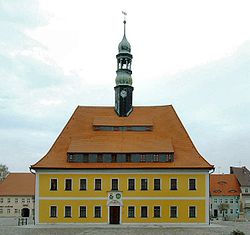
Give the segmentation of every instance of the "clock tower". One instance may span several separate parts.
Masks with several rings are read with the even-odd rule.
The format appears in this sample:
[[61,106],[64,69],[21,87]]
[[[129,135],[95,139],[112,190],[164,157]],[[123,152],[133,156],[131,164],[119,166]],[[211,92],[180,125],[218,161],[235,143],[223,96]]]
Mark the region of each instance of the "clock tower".
[[132,111],[132,95],[133,91],[132,80],[131,74],[132,74],[131,66],[133,55],[132,57],[130,43],[127,41],[126,36],[126,20],[123,21],[124,25],[124,35],[122,40],[119,44],[118,49],[119,53],[116,55],[117,61],[116,81],[115,92],[115,110],[117,114],[121,117],[124,117],[129,115]]

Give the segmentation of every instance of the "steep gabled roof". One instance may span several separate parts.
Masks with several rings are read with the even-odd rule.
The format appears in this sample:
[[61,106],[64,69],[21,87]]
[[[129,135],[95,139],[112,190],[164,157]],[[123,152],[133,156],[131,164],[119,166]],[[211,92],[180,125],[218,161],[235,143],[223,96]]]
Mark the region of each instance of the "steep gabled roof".
[[230,172],[231,174],[235,174],[239,182],[242,187],[247,186],[249,187],[250,185],[250,171],[244,166],[242,167],[230,167]]
[[[212,169],[213,167],[197,151],[176,113],[171,105],[165,106],[148,106],[133,107],[133,112],[127,117],[119,117],[115,112],[113,107],[92,107],[78,106],[63,130],[47,154],[42,159],[31,167],[35,169],[42,168],[187,168]],[[145,151],[154,153],[158,150],[160,152],[165,151],[174,152],[174,161],[165,163],[73,163],[67,162],[67,152],[108,152],[108,150],[117,152],[122,151],[122,152]],[[96,131],[92,126],[104,124],[107,125],[115,125],[153,125],[152,131]]]
[[240,186],[238,181],[235,175],[231,174],[211,174],[210,179],[210,195],[215,196],[239,196],[240,194]]
[[35,194],[35,175],[30,173],[10,173],[3,181],[0,185],[0,196],[34,196]]

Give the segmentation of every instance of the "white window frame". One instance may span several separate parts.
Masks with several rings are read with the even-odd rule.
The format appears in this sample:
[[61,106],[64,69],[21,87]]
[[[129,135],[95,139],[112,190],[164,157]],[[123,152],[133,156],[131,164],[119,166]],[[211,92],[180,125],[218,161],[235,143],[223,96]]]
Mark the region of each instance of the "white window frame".
[[[174,219],[178,218],[178,206],[176,205],[170,205],[169,208],[169,217],[170,219]],[[171,207],[176,207],[176,217],[171,217]]]
[[[79,181],[79,191],[87,191],[88,189],[88,179],[86,178],[80,178]],[[84,179],[86,180],[86,190],[81,189],[81,180]]]
[[[87,218],[88,217],[87,210],[87,205],[79,205],[79,218]],[[81,217],[80,214],[81,216],[80,212],[80,210],[81,212],[80,207],[85,207],[86,209],[86,217]]]
[[[102,188],[103,184],[102,180],[103,182],[102,178],[94,178],[94,191],[102,191],[103,186]],[[95,181],[97,180],[100,179],[101,181],[101,189],[99,190],[100,189],[97,190],[95,186],[96,185]]]
[[[147,178],[141,178],[140,181],[140,190],[143,191],[148,191],[149,189],[149,179]],[[145,179],[147,180],[147,189],[142,189],[142,180]]]
[[[53,192],[54,191],[58,191],[59,186],[58,183],[58,178],[50,178],[50,180],[49,191]],[[55,190],[51,190],[51,184],[52,182],[51,181],[55,179],[57,182],[57,189]]]
[[[160,205],[154,205],[153,208],[153,218],[162,218],[162,209]],[[160,207],[160,216],[159,217],[155,217],[154,214],[154,208],[156,207]]]
[[[130,191],[135,191],[136,189],[136,179],[135,178],[128,178],[127,183],[127,190]],[[129,189],[129,180],[131,180],[129,179],[134,180],[134,190]]]
[[[178,185],[179,187],[178,182],[178,178],[176,177],[177,178],[171,177],[169,180],[169,190],[172,191],[176,191],[179,189]],[[174,180],[175,178],[176,182],[176,189],[171,189],[171,182],[172,178]]]
[[[131,219],[136,218],[136,206],[134,205],[128,205],[127,210],[127,218]],[[129,207],[134,207],[134,217],[129,217]]]
[[[140,205],[140,218],[144,219],[149,218],[149,208],[148,207],[150,206],[144,205]],[[142,217],[142,207],[147,207],[147,216],[146,217]]]
[[[73,179],[71,178],[65,178],[64,181],[64,191],[73,191],[73,187],[74,189],[73,184]],[[66,190],[66,180],[71,180],[71,189],[70,190]]]
[[[93,210],[93,217],[97,219],[98,219],[102,218],[102,206],[100,205],[94,205]],[[96,217],[95,214],[95,207],[100,207],[101,208],[100,213],[101,211],[100,215],[101,215],[100,217]]]
[[[198,183],[197,178],[193,177],[192,178],[188,178],[188,190],[191,191],[197,191],[198,187],[197,181]],[[189,179],[194,179],[195,181],[195,189],[190,189],[189,185],[190,187],[189,181],[191,180]]]
[[118,187],[117,191],[118,191],[120,190],[119,187],[120,186],[119,183],[119,178],[111,178],[111,188],[110,186],[111,190],[111,191],[115,191],[117,190],[113,190],[112,188],[113,184],[112,186],[112,181],[113,179],[117,179],[118,183]]
[[[153,191],[158,191],[162,191],[162,179],[160,178],[153,178],[153,187]],[[160,189],[158,189],[156,190],[155,187],[155,180],[154,182],[155,179],[159,179],[160,181]]]
[[[50,205],[49,208],[49,218],[58,218],[58,206],[56,205]],[[52,206],[56,207],[56,217],[51,217],[51,208]]]
[[[73,218],[72,213],[72,206],[70,205],[65,205],[64,208],[64,218]],[[71,216],[70,217],[66,217],[66,207],[70,207],[70,214]]]
[[[197,218],[198,211],[197,210],[197,206],[195,205],[189,205],[188,208],[188,218],[191,219]],[[195,217],[190,217],[190,207],[195,207]]]

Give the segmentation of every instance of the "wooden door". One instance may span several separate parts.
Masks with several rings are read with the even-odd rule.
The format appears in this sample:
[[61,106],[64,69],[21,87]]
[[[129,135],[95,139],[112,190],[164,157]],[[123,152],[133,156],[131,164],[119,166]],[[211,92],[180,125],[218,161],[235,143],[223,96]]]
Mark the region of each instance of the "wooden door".
[[110,224],[120,224],[120,207],[118,206],[110,206],[109,209]]

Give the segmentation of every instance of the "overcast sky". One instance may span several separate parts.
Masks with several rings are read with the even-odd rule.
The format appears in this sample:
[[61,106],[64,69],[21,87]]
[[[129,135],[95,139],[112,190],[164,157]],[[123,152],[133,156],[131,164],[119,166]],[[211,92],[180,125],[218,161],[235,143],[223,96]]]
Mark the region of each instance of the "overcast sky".
[[117,47],[123,36],[122,10],[127,11],[127,37],[131,45],[134,58],[132,62],[134,94],[133,105],[154,105],[173,104],[178,114],[199,152],[212,164],[216,165],[216,171],[227,173],[230,166],[246,165],[250,169],[250,32],[249,28],[250,16],[250,1],[211,0],[139,1],[122,0],[104,1],[22,0],[0,0],[0,163],[7,165],[11,171],[28,171],[29,166],[39,160],[49,149],[78,105],[114,105],[114,94]]

